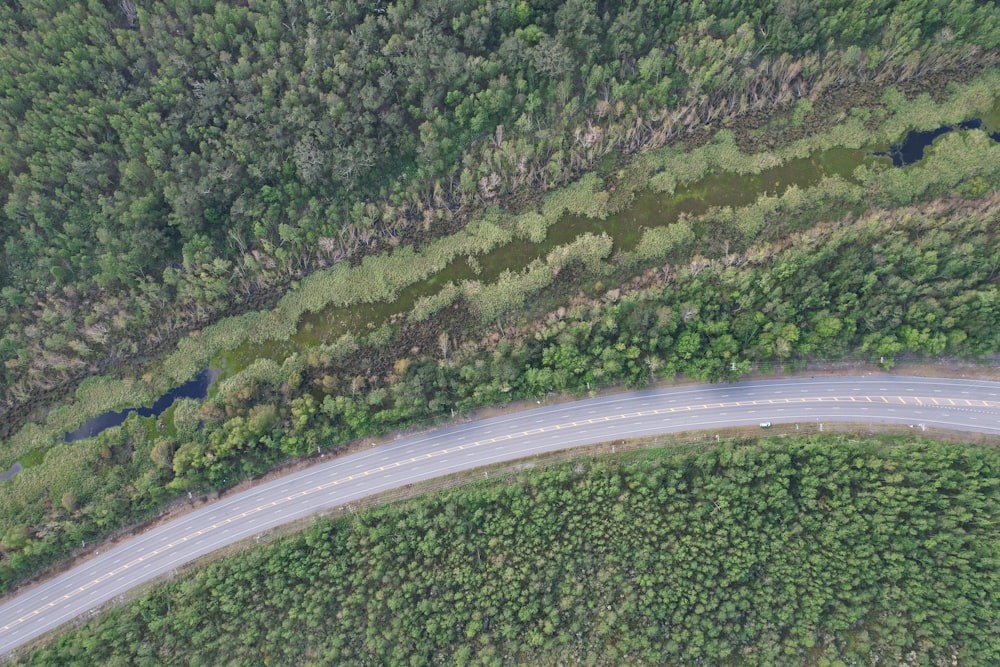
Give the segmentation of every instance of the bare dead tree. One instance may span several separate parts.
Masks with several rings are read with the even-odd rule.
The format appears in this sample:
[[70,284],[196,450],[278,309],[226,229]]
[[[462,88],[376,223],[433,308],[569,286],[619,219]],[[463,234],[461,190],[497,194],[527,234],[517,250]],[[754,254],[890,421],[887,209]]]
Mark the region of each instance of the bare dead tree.
[[438,345],[442,353],[443,359],[447,360],[450,347],[450,335],[446,332],[441,332],[438,338]]
[[137,9],[134,0],[121,0],[120,7],[124,14],[126,19],[127,27],[130,29],[134,28],[137,20]]

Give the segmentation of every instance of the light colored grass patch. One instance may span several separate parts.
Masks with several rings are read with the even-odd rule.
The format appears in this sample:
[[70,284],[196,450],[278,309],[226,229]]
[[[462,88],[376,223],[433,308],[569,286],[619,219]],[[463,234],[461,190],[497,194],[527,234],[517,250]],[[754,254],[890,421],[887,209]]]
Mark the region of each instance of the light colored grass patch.
[[425,321],[439,311],[453,303],[462,294],[462,289],[453,282],[448,282],[435,294],[418,298],[415,303],[408,316],[408,322],[415,323]]

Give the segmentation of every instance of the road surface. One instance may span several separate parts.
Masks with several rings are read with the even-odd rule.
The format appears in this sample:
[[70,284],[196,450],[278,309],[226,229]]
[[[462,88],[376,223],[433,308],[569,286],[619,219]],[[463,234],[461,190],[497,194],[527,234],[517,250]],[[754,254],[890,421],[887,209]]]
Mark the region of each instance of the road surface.
[[807,378],[657,389],[565,403],[451,427],[402,439],[349,456],[333,459],[223,499],[157,527],[15,597],[0,607],[0,656],[8,656],[14,648],[93,609],[140,584],[163,575],[196,558],[270,528],[389,489],[488,464],[571,447],[668,432],[718,429],[755,423],[848,422],[904,424],[1000,435],[1000,382],[877,375],[857,377]]

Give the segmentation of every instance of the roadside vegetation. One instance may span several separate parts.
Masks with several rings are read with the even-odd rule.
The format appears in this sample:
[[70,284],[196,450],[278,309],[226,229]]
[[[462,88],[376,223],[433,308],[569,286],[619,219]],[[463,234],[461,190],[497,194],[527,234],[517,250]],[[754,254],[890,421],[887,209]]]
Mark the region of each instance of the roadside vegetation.
[[[987,111],[995,105],[996,75],[989,72],[937,102],[922,96],[908,102],[890,91],[877,111],[845,113],[841,123],[777,151],[743,154],[727,131],[694,152],[673,149],[647,154],[621,171],[612,190],[593,174],[547,196],[538,208],[511,215],[495,208],[461,231],[412,251],[406,248],[311,275],[273,309],[226,319],[181,342],[151,379],[91,378],[78,394],[80,401],[50,413],[45,424],[31,424],[6,441],[5,461],[20,460],[27,468],[0,489],[0,584],[5,590],[75,548],[160,511],[170,500],[234,485],[293,457],[340,449],[355,439],[461,414],[477,407],[564,391],[584,393],[614,382],[637,386],[681,375],[702,380],[736,379],[755,363],[789,364],[858,352],[889,367],[900,352],[973,357],[1000,351],[998,302],[1000,147],[979,130],[946,134],[914,166],[896,170],[874,161],[805,185],[771,186],[737,206],[714,206],[662,226],[642,229],[631,245],[600,231],[561,243],[518,270],[500,271],[490,253],[520,239],[544,241],[570,212],[613,230],[616,215],[627,215],[636,193],[651,187],[666,196],[698,201],[708,195],[689,188],[703,178],[755,178],[824,150],[857,147],[865,114],[881,116],[876,128],[934,127]],[[214,358],[223,362],[228,371],[205,404],[182,400],[158,420],[136,418],[89,441],[62,444],[62,434],[96,412],[155,395],[156,383],[186,379]],[[350,312],[373,300],[391,303],[406,287],[429,277],[457,258],[481,263],[480,273],[444,285],[379,321],[331,335],[330,306]]]
[[214,563],[87,623],[20,661],[22,665],[504,664],[686,664],[698,661],[730,665],[995,664],[1000,660],[996,591],[1000,585],[996,523],[1000,518],[1000,456],[993,447],[892,437],[813,436],[647,450],[562,463],[456,488],[333,520],[320,519],[302,532]]

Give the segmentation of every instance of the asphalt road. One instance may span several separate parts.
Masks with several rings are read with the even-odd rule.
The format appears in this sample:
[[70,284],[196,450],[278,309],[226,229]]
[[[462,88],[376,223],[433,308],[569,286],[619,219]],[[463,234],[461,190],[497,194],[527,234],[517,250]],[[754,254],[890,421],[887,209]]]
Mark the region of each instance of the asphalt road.
[[0,656],[7,656],[14,648],[112,599],[135,586],[165,574],[198,557],[265,530],[379,492],[458,471],[550,451],[632,437],[688,430],[706,430],[759,423],[846,422],[906,424],[1000,435],[1000,382],[874,375],[857,377],[807,378],[659,389],[571,402],[459,425],[393,441],[360,453],[331,460],[218,501],[155,528],[17,596],[0,607]]

